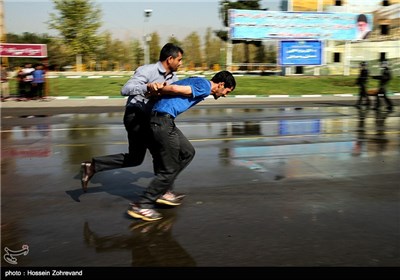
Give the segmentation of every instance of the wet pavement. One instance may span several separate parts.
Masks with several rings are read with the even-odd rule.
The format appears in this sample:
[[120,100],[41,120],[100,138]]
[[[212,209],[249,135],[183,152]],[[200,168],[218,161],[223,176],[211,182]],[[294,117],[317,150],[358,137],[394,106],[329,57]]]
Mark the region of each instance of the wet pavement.
[[[358,110],[347,100],[291,102],[263,101],[222,102],[215,106],[198,105],[177,118],[177,125],[192,142],[196,150],[196,157],[176,182],[176,191],[187,193],[183,205],[173,208],[164,207],[159,209],[165,218],[155,222],[136,220],[126,215],[129,203],[137,198],[153,177],[151,159],[149,155],[141,166],[98,173],[92,179],[87,193],[83,193],[80,186],[79,163],[94,156],[125,152],[127,148],[126,134],[122,124],[121,99],[109,106],[78,106],[72,100],[58,108],[56,101],[36,103],[20,106],[6,102],[2,109],[1,209],[2,213],[2,264],[3,268],[28,267],[238,267],[398,267],[400,263],[400,111],[397,106],[394,112],[365,110]],[[12,264],[5,248],[21,252]]]

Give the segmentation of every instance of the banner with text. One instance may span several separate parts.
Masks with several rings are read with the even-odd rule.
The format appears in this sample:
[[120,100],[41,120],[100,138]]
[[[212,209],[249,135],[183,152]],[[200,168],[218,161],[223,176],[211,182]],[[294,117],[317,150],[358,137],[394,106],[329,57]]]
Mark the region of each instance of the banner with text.
[[281,41],[280,44],[279,60],[279,65],[287,66],[294,65],[300,66],[315,65],[319,65],[323,64],[323,45],[321,41]]
[[0,43],[0,55],[3,57],[25,57],[42,58],[46,58],[47,56],[47,45],[45,44],[22,44],[4,43]]
[[[309,12],[287,12],[231,9],[229,12],[229,31],[230,39],[235,40],[253,40],[276,39],[304,39],[327,40],[357,40],[362,37],[358,33],[365,33],[372,30],[372,25],[373,19],[371,14],[339,13]],[[360,20],[366,20],[366,24],[362,27],[358,24]]]

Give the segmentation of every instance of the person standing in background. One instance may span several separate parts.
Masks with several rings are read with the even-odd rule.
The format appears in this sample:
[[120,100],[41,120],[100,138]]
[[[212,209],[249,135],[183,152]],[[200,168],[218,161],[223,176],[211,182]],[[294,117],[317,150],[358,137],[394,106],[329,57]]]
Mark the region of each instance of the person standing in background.
[[32,92],[33,98],[37,98],[42,99],[44,96],[44,90],[45,76],[45,72],[44,68],[42,64],[38,64],[37,66],[36,64],[35,70],[32,74],[33,78],[32,83]]
[[370,101],[368,96],[367,93],[366,87],[368,79],[369,73],[367,66],[367,63],[363,61],[363,62],[360,63],[360,71],[359,75],[357,79],[357,83],[359,86],[359,98],[355,106],[359,109],[360,109],[364,98],[366,101],[365,105],[370,107]]
[[21,100],[25,101],[32,97],[32,83],[33,77],[32,73],[35,69],[33,68],[31,63],[26,63],[22,69],[18,72],[18,78],[21,82],[20,87],[20,94]]
[[375,105],[374,110],[379,110],[380,108],[381,103],[380,102],[380,98],[383,98],[386,104],[389,111],[393,111],[393,104],[387,95],[387,88],[386,88],[388,83],[391,79],[391,72],[387,61],[382,61],[381,64],[381,75],[377,76],[373,76],[373,78],[379,80],[379,89],[376,97],[376,101]]
[[1,75],[1,101],[6,101],[6,99],[8,99],[10,94],[9,87],[9,81],[8,77],[7,68],[5,64],[1,63],[0,67]]
[[23,79],[24,75],[23,70],[23,66],[19,66],[17,70],[16,71],[17,89],[17,101],[21,101],[25,99],[25,95]]

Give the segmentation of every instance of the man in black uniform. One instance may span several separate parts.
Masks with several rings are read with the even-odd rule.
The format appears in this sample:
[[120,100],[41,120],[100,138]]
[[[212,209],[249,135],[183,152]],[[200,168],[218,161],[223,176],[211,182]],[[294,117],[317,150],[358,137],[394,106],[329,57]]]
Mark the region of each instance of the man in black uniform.
[[365,105],[369,106],[370,105],[370,101],[368,95],[367,96],[366,85],[368,80],[369,72],[367,67],[367,63],[363,61],[363,62],[360,63],[360,71],[359,76],[357,79],[357,83],[359,86],[359,98],[355,106],[360,109],[362,104],[363,99],[365,98],[366,102]]
[[386,91],[386,87],[388,83],[391,79],[391,74],[390,70],[388,66],[388,62],[386,61],[382,61],[381,64],[381,75],[379,76],[373,76],[373,78],[379,80],[379,89],[377,94],[375,107],[372,109],[377,110],[379,110],[380,106],[380,99],[381,97],[385,100],[387,107],[388,110],[391,111],[393,110],[393,105],[391,101],[387,96]]

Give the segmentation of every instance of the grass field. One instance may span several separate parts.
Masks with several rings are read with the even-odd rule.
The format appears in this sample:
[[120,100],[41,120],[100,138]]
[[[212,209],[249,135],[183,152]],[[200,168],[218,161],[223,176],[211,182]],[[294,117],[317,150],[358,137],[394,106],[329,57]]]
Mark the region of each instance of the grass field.
[[[249,76],[236,76],[237,86],[232,95],[257,95],[261,96],[276,95],[288,95],[292,96],[308,94],[358,94],[358,86],[355,84],[356,76],[253,76]],[[78,78],[68,78],[64,77],[52,78],[47,79],[48,83],[48,96],[68,96],[72,97],[103,96],[120,97],[120,89],[131,76],[126,76],[118,77],[104,76],[100,78],[90,78],[86,77]],[[390,82],[388,88],[388,92],[400,92],[400,77],[394,77]],[[379,82],[371,78],[368,84],[368,89],[377,88]],[[11,95],[16,93],[16,80],[10,80]],[[206,76],[207,80],[212,77]]]

